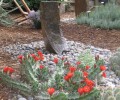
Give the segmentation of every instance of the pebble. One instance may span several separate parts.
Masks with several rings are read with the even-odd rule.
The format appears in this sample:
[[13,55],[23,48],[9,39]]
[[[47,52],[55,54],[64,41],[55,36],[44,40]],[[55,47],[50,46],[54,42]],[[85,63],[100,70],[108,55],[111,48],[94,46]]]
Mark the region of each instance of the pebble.
[[20,98],[17,100],[28,100],[25,98]]

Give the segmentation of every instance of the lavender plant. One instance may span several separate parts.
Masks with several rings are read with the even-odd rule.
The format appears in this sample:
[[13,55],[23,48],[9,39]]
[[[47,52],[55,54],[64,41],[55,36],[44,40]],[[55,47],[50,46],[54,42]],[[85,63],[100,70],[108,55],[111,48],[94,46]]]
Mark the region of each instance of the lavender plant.
[[86,24],[90,26],[104,29],[120,29],[120,23],[119,25],[120,21],[120,16],[119,18],[120,14],[120,10],[115,10],[120,8],[118,4],[114,3],[109,3],[105,5],[101,5],[95,8],[95,10],[91,11],[90,11],[86,13],[81,14],[77,19],[78,24]]

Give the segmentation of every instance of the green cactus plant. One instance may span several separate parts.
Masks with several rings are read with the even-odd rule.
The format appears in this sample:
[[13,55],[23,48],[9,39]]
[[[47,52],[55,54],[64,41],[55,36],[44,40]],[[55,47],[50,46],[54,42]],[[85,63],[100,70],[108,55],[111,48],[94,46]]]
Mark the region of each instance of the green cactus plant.
[[[100,91],[96,86],[94,81],[95,81],[97,77],[96,76],[103,72],[106,69],[104,65],[103,67],[104,62],[100,59],[94,60],[96,67],[94,66],[93,61],[90,67],[86,66],[89,63],[86,63],[82,64],[82,62],[78,65],[71,65],[67,66],[65,63],[69,61],[66,59],[62,60],[62,59],[57,60],[59,59],[54,59],[59,61],[55,61],[56,65],[55,69],[51,72],[49,69],[49,67],[46,67],[42,66],[43,63],[41,59],[44,59],[43,54],[40,53],[40,52],[37,54],[28,54],[24,56],[19,57],[19,61],[20,61],[22,66],[21,69],[21,74],[24,79],[20,78],[23,80],[21,81],[15,80],[11,78],[11,74],[7,73],[3,73],[7,70],[0,71],[0,74],[1,80],[6,86],[11,87],[14,89],[16,89],[20,90],[20,92],[26,96],[33,96],[35,99],[40,100],[62,100],[60,99],[67,100],[99,100],[100,92]],[[101,69],[101,64],[103,69],[102,71]],[[81,93],[81,89],[85,91],[83,91]],[[119,90],[116,90],[116,94],[117,92]]]
[[115,88],[111,89],[113,88],[109,88],[103,89],[103,92],[101,92],[101,99],[99,100],[119,100],[120,98],[120,88],[118,87]]
[[120,77],[120,47],[111,57],[109,61],[110,66],[112,67],[110,68],[114,71],[116,75]]

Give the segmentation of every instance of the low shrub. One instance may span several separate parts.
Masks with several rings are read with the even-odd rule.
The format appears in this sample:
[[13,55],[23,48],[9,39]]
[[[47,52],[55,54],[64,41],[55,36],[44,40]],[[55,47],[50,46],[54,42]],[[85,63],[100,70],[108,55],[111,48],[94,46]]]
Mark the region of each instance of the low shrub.
[[78,24],[86,24],[91,26],[94,27],[105,29],[120,29],[120,6],[115,3],[109,3],[105,5],[101,5],[95,8],[95,10],[90,12],[84,13],[79,16],[78,16],[77,20]]

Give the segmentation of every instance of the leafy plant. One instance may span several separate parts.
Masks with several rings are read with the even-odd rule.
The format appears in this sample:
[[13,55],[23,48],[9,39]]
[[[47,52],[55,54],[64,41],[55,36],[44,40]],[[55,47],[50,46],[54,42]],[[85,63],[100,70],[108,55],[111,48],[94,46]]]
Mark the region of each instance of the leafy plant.
[[[86,66],[79,61],[73,67],[73,65],[69,63],[69,62],[66,57],[65,59],[64,57],[60,59],[56,58],[53,59],[53,61],[56,65],[56,66],[53,71],[49,69],[49,65],[48,67],[45,67],[43,64],[44,56],[41,52],[39,50],[37,54],[27,54],[23,56],[21,55],[18,57],[21,64],[21,76],[22,81],[15,80],[11,78],[11,76],[15,71],[13,68],[9,67],[5,67],[0,73],[1,81],[7,86],[16,89],[20,90],[21,93],[27,96],[31,95],[32,96],[36,99],[41,100],[62,100],[60,99],[67,100],[74,100],[72,99],[79,100],[95,100],[99,99],[99,96],[100,92],[96,85],[95,81],[97,77],[95,76],[99,76],[104,73],[105,73],[106,68],[104,65],[103,61],[99,59],[96,59],[95,65],[91,66]],[[105,77],[104,75],[101,76]]]
[[109,3],[105,5],[101,5],[97,7],[96,7],[94,11],[89,12],[81,14],[77,19],[78,24],[86,24],[91,26],[94,27],[105,29],[119,29],[120,27],[120,10],[116,10],[116,9],[120,9],[119,5],[118,5],[115,3]]
[[117,75],[120,77],[120,47],[112,56],[109,61],[111,68],[116,74]]
[[106,88],[105,90],[104,88],[102,93],[101,91],[101,100],[119,100],[120,96],[120,88],[112,88],[114,89],[110,88]]

